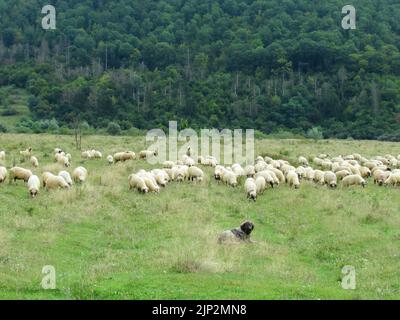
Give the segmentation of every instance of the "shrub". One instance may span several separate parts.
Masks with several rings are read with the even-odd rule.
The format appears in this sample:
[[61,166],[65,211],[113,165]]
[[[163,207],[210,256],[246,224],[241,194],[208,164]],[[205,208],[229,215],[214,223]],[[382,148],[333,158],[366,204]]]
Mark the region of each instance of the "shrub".
[[322,130],[320,127],[313,127],[307,131],[306,137],[310,139],[318,140],[323,139],[323,135]]
[[8,132],[8,129],[4,124],[0,123],[0,132],[4,133]]
[[111,135],[119,135],[121,132],[121,128],[118,123],[114,122],[110,122],[107,127],[107,133]]

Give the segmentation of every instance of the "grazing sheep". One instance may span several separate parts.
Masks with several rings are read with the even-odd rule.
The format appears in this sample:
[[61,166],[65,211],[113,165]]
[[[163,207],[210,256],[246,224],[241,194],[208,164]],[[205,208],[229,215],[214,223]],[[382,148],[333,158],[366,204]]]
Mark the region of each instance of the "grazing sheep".
[[136,189],[140,192],[144,193],[148,193],[149,189],[146,185],[145,181],[142,178],[135,174],[131,174],[128,178],[129,184],[129,188],[130,190],[135,188]]
[[67,157],[60,154],[58,157],[57,162],[59,164],[65,167],[69,167],[70,165],[70,163]]
[[[271,186],[273,189],[274,187],[275,182],[274,180],[270,173],[266,170],[262,171],[261,171],[257,173],[256,172],[255,178],[260,177],[260,176],[264,178],[265,182]],[[258,192],[257,193],[258,195]]]
[[140,171],[136,174],[141,178],[142,178],[145,183],[145,184],[149,190],[149,192],[152,192],[159,193],[160,189],[156,181],[152,175],[146,172],[140,172]]
[[49,172],[44,172],[42,175],[43,187],[46,187],[46,181],[51,177],[52,177],[56,176]]
[[7,176],[7,169],[4,167],[0,166],[0,183],[3,183],[5,180]]
[[268,165],[263,159],[259,161],[258,160],[254,167],[256,173],[264,170],[268,167]]
[[29,192],[32,198],[36,197],[39,191],[40,187],[40,182],[39,178],[35,175],[33,175],[28,179],[28,183],[27,184]]
[[244,170],[245,171],[245,175],[248,177],[254,177],[256,172],[255,171],[255,167],[252,165],[247,165]]
[[303,156],[299,156],[298,161],[298,163],[302,166],[306,167],[309,166],[308,160],[304,157]]
[[257,195],[257,187],[254,179],[252,178],[247,178],[244,185],[247,196],[247,198],[252,200],[255,201],[256,201]]
[[136,154],[132,151],[124,151],[126,152],[121,152],[115,153],[113,157],[115,162],[116,163],[122,161],[120,162],[124,162],[128,160],[133,160],[136,158]]
[[332,188],[336,188],[337,186],[337,177],[334,172],[330,171],[326,171],[324,175],[324,183],[328,186]]
[[179,165],[175,167],[177,168],[176,172],[176,181],[181,182],[186,180],[187,178],[188,180],[188,171],[189,167],[185,165]]
[[61,153],[63,150],[60,148],[55,148],[54,151],[54,153]]
[[342,183],[343,187],[348,187],[354,185],[360,185],[365,188],[366,182],[360,175],[351,174],[353,175],[346,176],[343,180]]
[[362,177],[365,178],[371,177],[371,173],[372,174],[369,168],[368,168],[364,166],[362,166],[362,168],[361,166],[359,170],[360,172]]
[[25,150],[21,151],[20,150],[20,155],[25,158],[30,158],[32,155],[32,148],[30,147]]
[[109,163],[110,165],[113,164],[114,160],[113,156],[112,155],[108,155],[107,158],[108,165]]
[[172,161],[167,161],[163,162],[163,168],[165,168],[170,169],[174,167],[175,163]]
[[83,151],[81,154],[81,158],[86,159],[90,159],[92,156],[90,151]]
[[257,175],[255,180],[256,188],[256,193],[258,194],[262,194],[266,188],[266,181],[264,177],[260,175],[258,177]]
[[277,177],[278,178],[280,183],[285,183],[286,181],[285,175],[284,175],[282,171],[276,168],[274,168],[272,167],[267,170],[274,172]]
[[345,177],[351,174],[348,170],[340,170],[342,171],[338,171],[334,174],[336,174],[337,179],[341,180]]
[[97,159],[101,159],[102,158],[102,154],[101,152],[96,150],[92,150],[93,158]]
[[155,169],[151,171],[151,173],[156,181],[156,183],[162,187],[165,187],[167,184],[169,180],[169,176],[167,175],[165,171],[159,169]]
[[222,244],[223,243],[227,243],[232,242],[230,243],[241,242],[252,242],[250,238],[251,233],[254,229],[254,225],[251,221],[246,221],[241,224],[239,228],[231,229],[232,230],[227,230],[221,233],[218,239],[218,243]]
[[287,181],[289,185],[289,187],[295,187],[295,189],[297,189],[301,186],[300,185],[299,179],[297,173],[293,170],[292,170],[287,173]]
[[32,174],[33,173],[29,170],[19,167],[14,167],[10,169],[10,178],[9,176],[10,182],[14,180],[15,183],[16,181],[17,180],[24,180],[24,182],[27,182]]
[[67,153],[66,156],[69,162],[71,161],[72,157],[70,153]]
[[36,168],[40,165],[39,164],[38,160],[35,156],[31,156],[30,161],[32,166]]
[[237,175],[232,171],[227,169],[224,170],[222,177],[222,181],[228,185],[234,187],[236,187],[238,183],[237,179]]
[[322,186],[324,183],[324,172],[320,170],[315,170],[314,173],[314,182],[317,183],[321,184]]
[[195,166],[192,166],[188,168],[188,172],[189,180],[194,181],[194,180],[199,181],[201,182],[203,179],[203,175],[204,175],[203,171],[199,168]]
[[188,156],[184,155],[182,161],[183,159],[183,164],[189,167],[192,166],[196,165],[195,164],[195,163],[194,159],[193,159]]
[[70,187],[63,177],[59,176],[51,175],[52,176],[48,176],[45,183],[46,190],[57,189],[61,188],[65,189],[69,189]]
[[72,183],[72,179],[70,175],[67,171],[60,171],[58,174],[58,176],[62,177],[69,186],[72,186],[73,182]]
[[232,169],[235,174],[239,177],[245,176],[245,172],[243,168],[242,168],[240,164],[236,163],[232,165]]
[[0,151],[0,161],[4,161],[6,156],[5,151]]
[[77,167],[73,172],[73,180],[76,182],[82,183],[83,182],[87,179],[87,170],[83,167]]
[[304,175],[305,179],[306,179],[310,181],[313,181],[314,179],[314,171],[311,167],[307,167],[306,169],[305,167],[305,177]]
[[214,169],[214,178],[217,180],[221,180],[223,174],[225,169],[223,166],[219,165],[217,165]]
[[379,184],[377,185],[382,186],[387,179],[390,175],[391,173],[390,171],[386,171],[379,169],[375,170],[374,169],[373,174],[374,184]]
[[143,150],[139,152],[139,158],[142,159],[147,159],[154,156],[157,156],[158,152],[157,151]]
[[389,177],[385,180],[384,184],[386,185],[390,185],[394,186],[399,185],[400,187],[400,172],[393,172],[395,173],[391,173]]

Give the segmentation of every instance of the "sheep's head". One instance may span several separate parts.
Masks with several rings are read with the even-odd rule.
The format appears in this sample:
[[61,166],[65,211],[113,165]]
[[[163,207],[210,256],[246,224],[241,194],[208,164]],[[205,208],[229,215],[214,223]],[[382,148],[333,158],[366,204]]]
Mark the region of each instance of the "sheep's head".
[[332,181],[330,184],[331,189],[332,188],[336,188],[337,186],[336,182]]
[[38,190],[36,189],[31,189],[30,192],[31,197],[34,198],[37,196],[38,192]]

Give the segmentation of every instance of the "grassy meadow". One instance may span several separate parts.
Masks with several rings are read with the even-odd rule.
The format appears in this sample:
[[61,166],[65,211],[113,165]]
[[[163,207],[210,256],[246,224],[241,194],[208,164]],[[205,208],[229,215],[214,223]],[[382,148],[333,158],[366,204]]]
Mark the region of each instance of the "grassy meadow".
[[[53,148],[60,147],[72,154],[72,169],[83,164],[90,174],[87,182],[68,191],[41,191],[36,199],[30,199],[26,186],[20,180],[16,185],[6,182],[0,185],[0,299],[11,299],[400,299],[400,188],[376,187],[369,178],[367,188],[356,187],[332,190],[303,181],[299,190],[291,190],[284,184],[273,190],[269,189],[254,203],[247,201],[243,186],[232,188],[218,184],[212,179],[212,168],[203,168],[207,178],[201,183],[171,183],[158,194],[143,195],[128,189],[127,177],[131,172],[155,167],[141,159],[109,166],[105,158],[108,154],[129,149],[137,152],[146,147],[144,137],[84,136],[81,149],[99,149],[103,154],[103,159],[83,161],[75,148],[73,136],[0,134],[0,149],[7,152],[6,166],[19,165],[30,169],[39,176],[44,171],[58,172],[62,168],[53,162]],[[397,156],[400,152],[400,144],[369,141],[256,140],[256,153],[286,159],[294,163],[300,154],[310,157],[325,152],[332,156],[357,152],[367,157],[389,153]],[[237,226],[245,219],[253,220],[255,227],[252,237],[257,243],[238,245],[218,245],[216,240],[220,232]],[[344,291],[341,286],[341,268],[349,264],[356,268],[357,289]],[[53,265],[56,269],[57,287],[54,291],[41,289],[43,265]],[[39,169],[32,169],[29,162],[20,163],[19,151],[31,146],[40,163]]]

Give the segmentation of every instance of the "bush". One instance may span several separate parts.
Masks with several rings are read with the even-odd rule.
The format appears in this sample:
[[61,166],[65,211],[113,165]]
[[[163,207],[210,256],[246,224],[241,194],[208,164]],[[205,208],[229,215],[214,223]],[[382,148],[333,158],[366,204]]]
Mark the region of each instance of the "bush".
[[121,132],[121,128],[118,123],[114,122],[110,122],[107,127],[107,133],[111,135],[119,135]]
[[0,132],[4,133],[8,132],[8,129],[4,124],[0,123]]
[[318,140],[323,139],[323,135],[322,130],[320,127],[313,127],[307,131],[306,137],[310,139]]

